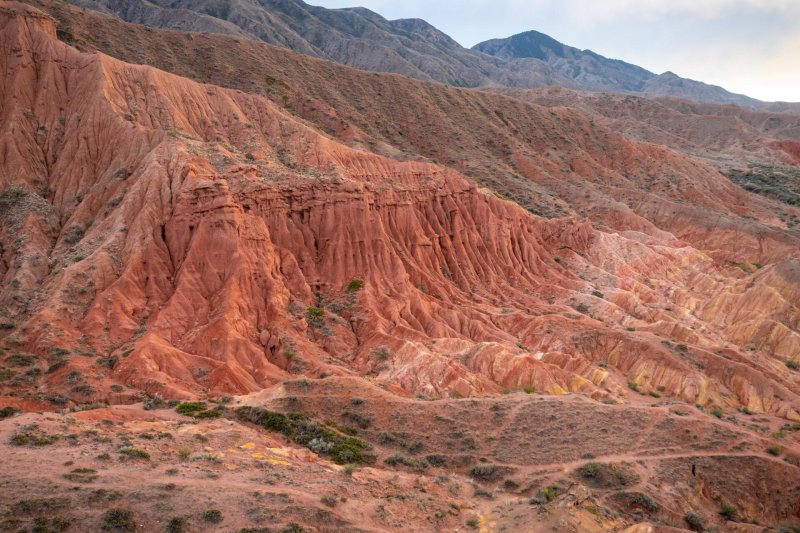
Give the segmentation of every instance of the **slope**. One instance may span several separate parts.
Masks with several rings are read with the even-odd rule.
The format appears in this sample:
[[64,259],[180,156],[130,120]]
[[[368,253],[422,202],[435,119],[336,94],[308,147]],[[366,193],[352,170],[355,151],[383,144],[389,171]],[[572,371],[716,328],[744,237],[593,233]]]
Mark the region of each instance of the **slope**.
[[533,31],[502,39],[493,39],[467,50],[442,32],[421,19],[389,20],[364,8],[328,9],[307,4],[301,0],[262,0],[256,3],[237,0],[171,1],[71,0],[74,4],[113,14],[127,21],[163,28],[194,31],[210,31],[233,35],[240,35],[365,70],[397,73],[427,81],[436,81],[462,87],[499,86],[531,88],[554,85],[592,91],[634,92],[649,96],[673,96],[712,102],[730,102],[748,106],[763,106],[762,102],[712,86],[666,73],[658,76],[640,67],[561,44],[546,35]]

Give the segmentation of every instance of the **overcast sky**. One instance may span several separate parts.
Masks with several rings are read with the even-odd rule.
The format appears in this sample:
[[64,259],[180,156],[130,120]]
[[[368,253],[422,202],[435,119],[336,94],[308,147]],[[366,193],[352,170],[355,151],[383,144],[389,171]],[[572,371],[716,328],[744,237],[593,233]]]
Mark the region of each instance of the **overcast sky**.
[[800,0],[399,0],[306,0],[310,4],[328,7],[366,7],[388,18],[423,18],[467,47],[491,38],[508,36],[531,29],[541,31],[562,42],[583,49],[590,49],[608,57],[625,60],[657,73],[670,70],[682,76],[722,86],[731,91],[768,101],[800,101]]

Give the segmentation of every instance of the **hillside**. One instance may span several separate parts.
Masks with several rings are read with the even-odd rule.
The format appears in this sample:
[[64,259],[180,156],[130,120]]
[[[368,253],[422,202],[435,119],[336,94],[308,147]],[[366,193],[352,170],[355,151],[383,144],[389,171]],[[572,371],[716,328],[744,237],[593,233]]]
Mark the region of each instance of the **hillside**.
[[[56,19],[20,2],[0,3],[3,84],[0,93],[0,347],[0,401],[4,521],[17,530],[59,516],[78,530],[97,530],[115,508],[134,513],[139,530],[162,529],[175,518],[198,530],[274,526],[289,531],[384,531],[565,526],[583,531],[683,526],[691,512],[716,528],[756,521],[771,527],[797,523],[800,404],[800,255],[797,207],[748,192],[689,152],[636,139],[599,114],[605,103],[582,106],[540,105],[515,94],[470,90],[353,69],[235,36],[155,30],[57,2],[39,1]],[[787,151],[758,143],[761,161],[784,161]],[[678,127],[689,114],[658,104]],[[204,513],[217,506],[223,525],[207,525]],[[167,400],[203,400],[172,410]]]
[[728,92],[722,88],[679,77],[670,72],[658,75],[620,60],[610,59],[589,50],[582,51],[558,42],[546,35],[532,31],[501,39],[492,39],[467,50],[438,29],[419,19],[389,20],[365,8],[328,9],[307,4],[301,0],[262,0],[255,2],[240,0],[169,1],[119,0],[69,0],[74,4],[114,15],[126,21],[155,27],[188,31],[212,32],[247,37],[364,70],[396,73],[426,81],[435,81],[461,87],[485,87],[498,86],[532,88],[556,85],[580,90],[626,92],[648,96],[669,96],[705,102],[728,103],[758,107],[766,105],[757,100]]

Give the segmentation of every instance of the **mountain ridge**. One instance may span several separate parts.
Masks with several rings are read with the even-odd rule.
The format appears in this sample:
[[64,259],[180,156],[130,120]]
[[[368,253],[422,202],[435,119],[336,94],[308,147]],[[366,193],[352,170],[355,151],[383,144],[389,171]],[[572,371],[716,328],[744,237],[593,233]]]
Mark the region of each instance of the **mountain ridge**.
[[556,85],[578,90],[625,92],[649,97],[670,96],[688,98],[703,102],[730,103],[760,108],[769,104],[718,87],[683,78],[676,79],[666,73],[658,75],[619,59],[609,59],[590,50],[579,50],[533,30],[506,38],[484,41],[468,50],[443,32],[421,19],[388,20],[376,12],[360,7],[331,9],[310,5],[300,0],[261,0],[254,2],[239,0],[67,0],[74,4],[112,14],[130,22],[185,31],[210,31],[252,38],[369,71],[398,73],[425,81],[435,81],[461,87],[494,87],[532,88]]

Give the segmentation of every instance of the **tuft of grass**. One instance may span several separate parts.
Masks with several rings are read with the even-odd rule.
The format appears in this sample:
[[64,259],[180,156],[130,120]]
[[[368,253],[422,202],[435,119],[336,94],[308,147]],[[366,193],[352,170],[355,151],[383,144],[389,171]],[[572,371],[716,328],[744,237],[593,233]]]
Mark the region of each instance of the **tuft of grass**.
[[717,407],[717,408],[712,409],[710,412],[711,415],[719,419],[722,419],[724,415],[722,409]]
[[536,388],[534,386],[530,385],[523,387],[523,391],[527,394],[533,394],[536,392]]

